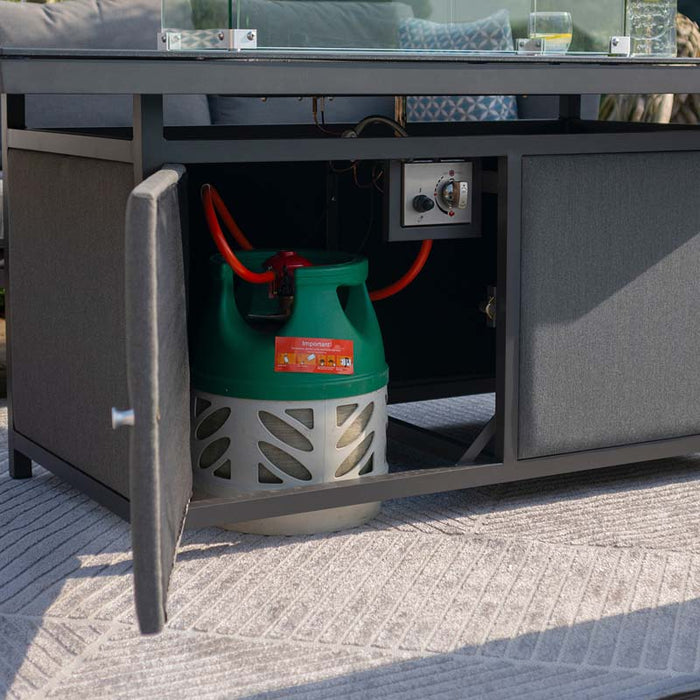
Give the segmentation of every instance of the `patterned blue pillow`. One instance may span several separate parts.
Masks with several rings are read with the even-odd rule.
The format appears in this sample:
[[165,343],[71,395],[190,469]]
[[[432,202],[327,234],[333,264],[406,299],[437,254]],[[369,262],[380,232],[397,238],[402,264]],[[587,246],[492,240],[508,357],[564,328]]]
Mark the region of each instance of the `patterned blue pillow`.
[[[413,18],[402,20],[399,25],[399,48],[444,51],[513,51],[513,40],[508,10],[501,10],[486,18],[468,23],[443,24],[426,20]],[[510,120],[518,118],[516,98],[510,96],[419,96],[407,98],[407,119],[411,122],[445,122]]]

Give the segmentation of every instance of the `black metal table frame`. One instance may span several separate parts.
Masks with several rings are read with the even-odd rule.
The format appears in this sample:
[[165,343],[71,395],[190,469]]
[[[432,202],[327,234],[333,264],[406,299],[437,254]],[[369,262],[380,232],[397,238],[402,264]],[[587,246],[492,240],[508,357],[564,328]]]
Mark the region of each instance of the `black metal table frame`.
[[[401,139],[391,138],[344,139],[306,136],[288,137],[283,130],[264,138],[232,138],[215,127],[169,130],[163,127],[163,95],[194,92],[246,96],[394,95],[417,94],[523,94],[560,95],[561,126],[578,116],[581,94],[620,93],[700,93],[700,63],[692,60],[667,61],[663,66],[652,61],[604,60],[597,63],[576,59],[416,60],[407,56],[389,60],[386,56],[323,57],[298,55],[290,58],[256,53],[256,58],[184,55],[59,52],[0,51],[0,92],[2,96],[2,136],[4,163],[9,147],[133,163],[135,184],[168,161],[186,164],[468,157],[498,158],[498,287],[495,419],[454,466],[415,470],[266,494],[244,495],[235,499],[194,499],[189,510],[188,528],[438,492],[676,456],[700,451],[700,434],[682,437],[537,458],[517,459],[520,295],[520,210],[522,157],[527,155],[643,152],[700,151],[700,128],[659,127],[588,133],[552,133],[551,124],[532,124],[522,131],[504,126],[489,134],[429,135]],[[35,93],[130,94],[134,96],[134,122],[131,137],[25,129],[24,95]],[[11,355],[8,343],[8,409],[10,474],[16,478],[30,477],[32,459],[128,520],[129,500],[14,430],[12,419],[13,384]],[[498,457],[490,461],[476,461],[492,432]],[[12,322],[12,292],[7,290],[8,337]],[[12,234],[5,196],[6,237]],[[405,433],[410,427],[397,423],[392,429]]]

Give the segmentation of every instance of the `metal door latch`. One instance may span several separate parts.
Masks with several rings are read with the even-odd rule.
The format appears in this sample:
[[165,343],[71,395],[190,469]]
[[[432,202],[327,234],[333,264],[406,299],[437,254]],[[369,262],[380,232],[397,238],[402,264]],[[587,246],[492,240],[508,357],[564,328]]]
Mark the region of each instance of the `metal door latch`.
[[127,426],[133,426],[135,421],[134,409],[130,409],[120,410],[112,406],[111,412],[112,430]]
[[496,326],[497,304],[496,287],[491,286],[487,288],[487,299],[480,304],[479,309],[487,316],[487,326],[493,328]]

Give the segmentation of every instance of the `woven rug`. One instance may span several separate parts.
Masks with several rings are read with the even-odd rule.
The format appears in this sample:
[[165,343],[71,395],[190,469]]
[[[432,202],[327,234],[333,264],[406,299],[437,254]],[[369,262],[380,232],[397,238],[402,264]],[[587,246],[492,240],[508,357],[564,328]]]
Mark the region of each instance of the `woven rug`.
[[[4,447],[4,464],[0,478],[0,694],[13,698],[412,698],[655,698],[700,687],[700,458],[684,458],[386,503],[380,518],[361,528],[333,535],[286,538],[247,536],[217,529],[187,531],[172,583],[169,626],[160,637],[139,637],[134,620],[128,525],[39,467],[31,481],[11,481],[7,475]],[[487,398],[470,408],[457,402],[431,402],[421,420],[459,434],[464,411],[471,410],[477,423],[493,408]],[[420,464],[421,456],[393,445],[392,461]],[[397,407],[400,417],[411,417],[411,408]]]

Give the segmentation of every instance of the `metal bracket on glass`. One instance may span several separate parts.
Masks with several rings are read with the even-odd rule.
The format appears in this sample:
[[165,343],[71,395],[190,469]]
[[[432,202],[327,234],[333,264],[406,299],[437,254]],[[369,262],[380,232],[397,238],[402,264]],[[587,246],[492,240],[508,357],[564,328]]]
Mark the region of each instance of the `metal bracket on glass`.
[[628,36],[612,36],[610,42],[609,54],[615,56],[629,56],[631,52],[631,38]]
[[232,29],[184,30],[166,29],[158,34],[158,46],[160,50],[171,51],[231,50],[236,51],[247,49],[257,49],[257,29]]
[[253,49],[257,49],[257,30],[253,29],[235,29],[230,31],[230,40],[231,44],[230,48],[234,50]]
[[521,38],[517,40],[517,52],[520,54],[543,54],[545,51],[545,38]]

